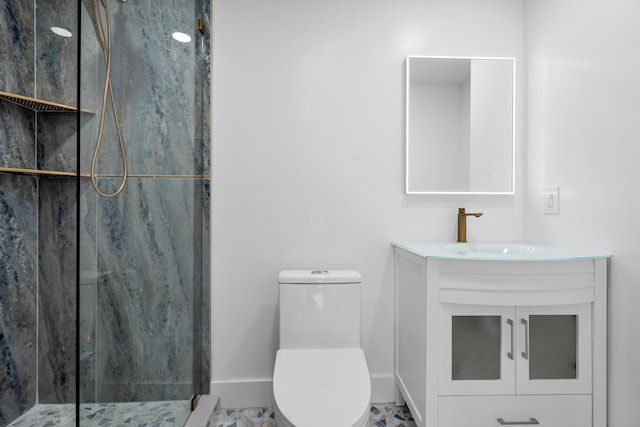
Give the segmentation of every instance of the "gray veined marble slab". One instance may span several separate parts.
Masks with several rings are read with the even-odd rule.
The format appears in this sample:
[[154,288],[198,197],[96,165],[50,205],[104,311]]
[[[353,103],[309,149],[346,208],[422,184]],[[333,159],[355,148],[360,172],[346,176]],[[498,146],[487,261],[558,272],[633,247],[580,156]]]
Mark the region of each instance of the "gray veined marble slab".
[[9,92],[31,97],[35,96],[35,69],[34,65],[35,33],[33,28],[34,14],[34,1],[5,0],[0,7],[0,35],[0,58],[0,91]]
[[[76,18],[77,0],[62,0],[50,1],[36,0],[37,5],[35,20],[36,29],[35,64],[37,70],[35,86],[36,90],[35,97],[69,105],[77,105],[77,38]],[[61,27],[71,32],[72,37],[62,37],[50,31],[53,26]],[[33,19],[30,25],[33,26]]]
[[36,169],[36,161],[35,130],[36,129],[35,120],[36,114],[31,111],[14,104],[0,100],[0,167]]
[[39,210],[38,233],[39,276],[38,295],[39,306],[38,341],[38,390],[40,403],[70,403],[75,401],[76,367],[76,244],[76,178],[51,178],[41,177],[39,181]]
[[209,394],[211,377],[210,373],[211,345],[211,334],[210,330],[211,318],[210,293],[211,285],[210,281],[211,273],[211,267],[210,263],[211,257],[211,224],[210,220],[211,186],[211,179],[206,179],[202,181],[202,271],[202,292],[201,309],[202,315],[200,324],[202,329],[201,334],[202,338],[201,347],[200,381],[199,388],[195,390],[199,394]]
[[[97,400],[104,401],[184,399],[191,395],[195,357],[200,358],[200,348],[195,349],[197,340],[194,327],[195,305],[194,292],[200,293],[202,281],[201,235],[202,225],[202,184],[200,180],[182,179],[140,179],[132,178],[122,194],[115,199],[98,199],[97,234],[98,265],[96,359]],[[100,184],[108,188],[115,180],[100,179]]]
[[0,173],[0,372],[0,425],[10,422],[35,403],[36,397],[36,336],[37,234],[37,178]]
[[[202,175],[204,168],[203,162],[202,119],[202,59],[195,49],[201,49],[200,36],[194,25],[196,14],[193,3],[189,5],[176,1],[168,1],[163,8],[152,2],[128,2],[124,4],[114,4],[112,9],[113,32],[112,82],[121,124],[123,137],[126,142],[130,173],[141,175]],[[122,170],[116,132],[109,109],[109,117],[105,125],[104,141],[98,165],[98,172],[108,174],[118,173]],[[180,43],[173,39],[167,29],[181,30],[192,35],[193,39],[190,43]],[[94,105],[85,105],[89,109],[100,110],[99,97]],[[95,81],[99,81],[102,71],[99,65]]]
[[205,31],[202,37],[203,41],[202,52],[203,69],[200,77],[202,81],[202,131],[202,137],[201,137],[203,162],[202,171],[202,175],[211,176],[211,149],[210,145],[211,139],[211,83],[210,79],[211,73],[210,24],[211,5],[209,1],[203,1],[201,17],[203,21]]
[[77,168],[77,137],[76,132],[77,126],[75,114],[63,113],[39,113],[37,116],[37,168],[44,170],[75,172]]

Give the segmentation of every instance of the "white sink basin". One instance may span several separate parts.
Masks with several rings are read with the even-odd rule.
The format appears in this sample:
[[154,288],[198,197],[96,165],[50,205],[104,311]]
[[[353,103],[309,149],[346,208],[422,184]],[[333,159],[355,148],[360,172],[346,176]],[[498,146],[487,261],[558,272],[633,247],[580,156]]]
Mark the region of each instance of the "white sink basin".
[[457,255],[480,255],[484,254],[493,256],[498,255],[533,255],[536,251],[536,247],[534,246],[518,244],[505,244],[483,243],[457,243],[444,246],[445,250]]
[[425,258],[466,259],[470,260],[519,261],[560,260],[597,258],[610,257],[609,253],[584,249],[567,248],[533,245],[521,243],[487,243],[419,242],[393,242],[394,246],[407,250]]

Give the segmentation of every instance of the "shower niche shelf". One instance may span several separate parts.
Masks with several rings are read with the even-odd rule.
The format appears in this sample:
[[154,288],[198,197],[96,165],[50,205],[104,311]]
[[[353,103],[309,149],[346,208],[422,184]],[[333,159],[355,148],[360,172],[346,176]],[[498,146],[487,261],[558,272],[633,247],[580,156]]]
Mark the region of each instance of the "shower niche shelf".
[[[76,177],[78,173],[63,171],[45,170],[22,168],[0,167],[0,173],[4,173],[26,175],[38,176],[55,177]],[[83,177],[87,177],[90,175],[81,173],[80,176]]]
[[[59,112],[72,113],[78,111],[77,107],[54,102],[6,92],[0,90],[0,99],[7,101],[36,112]],[[96,115],[95,111],[81,108],[81,112]]]
[[[34,112],[59,113],[76,113],[79,109],[74,106],[59,103],[31,97],[0,91],[0,100],[9,102]],[[7,167],[0,167],[0,173],[4,173],[25,175],[53,177],[75,177],[79,175],[75,172],[68,171],[46,170],[25,168]],[[95,115],[95,111],[81,108],[80,112]],[[86,174],[80,174],[80,176],[89,176]]]

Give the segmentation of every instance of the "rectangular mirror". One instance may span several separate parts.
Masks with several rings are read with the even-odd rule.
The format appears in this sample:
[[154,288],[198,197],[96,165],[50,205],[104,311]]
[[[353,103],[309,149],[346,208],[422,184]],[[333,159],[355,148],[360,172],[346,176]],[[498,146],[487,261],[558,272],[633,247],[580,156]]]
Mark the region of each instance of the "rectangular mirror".
[[405,190],[407,194],[514,194],[514,166],[515,58],[476,58],[408,56],[406,61]]

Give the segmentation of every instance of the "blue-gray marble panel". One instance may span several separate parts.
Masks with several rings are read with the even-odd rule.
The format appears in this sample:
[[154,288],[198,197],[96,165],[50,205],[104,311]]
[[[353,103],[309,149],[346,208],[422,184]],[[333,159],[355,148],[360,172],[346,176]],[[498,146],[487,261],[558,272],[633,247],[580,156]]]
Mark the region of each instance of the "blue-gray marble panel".
[[76,203],[77,194],[75,178],[51,178],[41,177],[39,187],[38,255],[39,261],[39,270],[38,299],[39,303],[38,346],[38,390],[40,403],[71,403],[75,401],[76,363]]
[[96,235],[96,211],[97,197],[88,178],[81,178],[80,211],[80,234],[79,238],[80,256],[78,263],[80,267],[80,317],[79,321],[80,335],[79,349],[80,353],[80,364],[79,368],[80,382],[79,386],[80,402],[95,402],[96,366],[96,327],[97,276]]
[[[92,22],[85,7],[80,7],[82,27],[81,47],[80,51],[81,81],[80,95],[81,99],[81,108],[98,112],[101,93],[101,88],[104,78],[100,71],[104,69],[102,54],[97,40]],[[81,114],[80,143],[81,173],[88,173],[98,133],[99,118],[94,114]],[[106,120],[112,120],[109,115]]]
[[[36,0],[37,5],[36,12],[36,48],[35,52],[36,60],[36,97],[55,102],[71,105],[77,105],[77,58],[78,44],[76,22],[77,0]],[[51,31],[51,27],[60,27],[69,31],[73,36],[65,37],[58,35]]]
[[92,286],[80,285],[80,318],[78,327],[80,328],[80,340],[79,344],[80,358],[80,363],[78,373],[79,377],[79,401],[82,403],[96,402],[95,388],[96,384],[96,368],[95,339],[97,326],[95,304],[97,300],[97,290],[95,285]]
[[35,48],[33,23],[34,21],[34,2],[21,0],[5,0],[0,7],[0,48],[0,91],[18,94],[34,97],[35,84],[34,50]]
[[202,85],[202,95],[203,99],[202,106],[202,126],[203,130],[202,141],[203,163],[202,170],[202,174],[206,176],[211,176],[211,90],[211,59],[210,36],[210,20],[211,6],[209,1],[203,1],[202,8],[202,15],[205,31],[203,36],[202,51],[203,60]]
[[211,316],[210,309],[210,258],[211,254],[210,250],[211,226],[210,222],[211,182],[208,178],[202,181],[202,242],[201,246],[202,258],[202,282],[201,289],[202,293],[201,306],[201,321],[196,325],[196,331],[200,324],[202,329],[200,333],[202,338],[201,349],[201,357],[199,378],[195,378],[196,394],[209,394],[210,380],[210,360],[211,352],[210,329]]
[[35,130],[35,113],[19,106],[5,101],[0,100],[0,167],[5,167],[35,169],[36,165]]
[[[202,184],[200,180],[182,179],[144,179],[132,178],[122,194],[114,199],[98,199],[97,231],[98,273],[96,358],[97,400],[105,401],[185,399],[193,392],[193,373],[195,358],[200,358],[200,345],[195,352],[195,319],[201,317],[201,307],[195,303],[201,297],[202,271]],[[100,185],[106,187],[118,185],[112,179],[100,179]]]
[[[196,99],[203,83],[200,78],[202,63],[196,60],[196,49],[200,48],[201,36],[195,25],[196,14],[193,3],[187,5],[181,0],[167,0],[160,8],[156,2],[130,2],[112,5],[113,29],[112,80],[116,104],[128,153],[130,171],[134,174],[165,175],[201,175],[203,168],[203,150],[201,138],[201,99]],[[108,113],[105,123],[105,135],[99,163],[99,173],[115,174],[121,172],[121,165],[118,141],[114,128],[111,110],[107,105]],[[180,43],[171,37],[172,31],[182,31],[192,36],[192,42]]]
[[37,178],[0,173],[0,425],[6,425],[34,404],[36,400],[36,328],[37,244]]
[[76,134],[77,124],[76,114],[48,112],[47,113],[37,113],[37,163],[38,169],[45,170],[50,170],[71,172],[75,172],[77,168],[77,138]]

